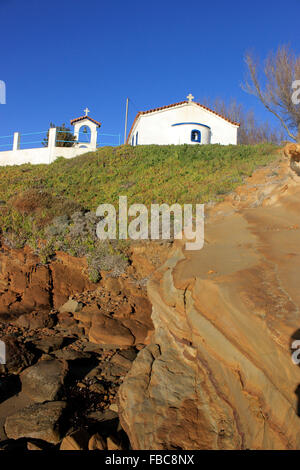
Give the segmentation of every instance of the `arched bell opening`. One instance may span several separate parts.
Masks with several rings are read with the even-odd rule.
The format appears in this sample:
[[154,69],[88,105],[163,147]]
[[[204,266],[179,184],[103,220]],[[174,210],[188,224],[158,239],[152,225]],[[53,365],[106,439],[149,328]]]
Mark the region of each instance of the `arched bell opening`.
[[78,133],[78,142],[84,142],[91,143],[91,135],[92,131],[90,126],[86,124],[84,124],[79,128]]

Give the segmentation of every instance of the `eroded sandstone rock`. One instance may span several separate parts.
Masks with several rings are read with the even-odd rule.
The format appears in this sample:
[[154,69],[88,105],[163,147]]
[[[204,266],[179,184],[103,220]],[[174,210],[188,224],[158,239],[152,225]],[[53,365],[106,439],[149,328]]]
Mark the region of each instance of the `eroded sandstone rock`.
[[99,314],[95,314],[92,321],[92,325],[89,332],[89,340],[98,344],[101,344],[113,346],[119,346],[124,347],[133,345],[135,342],[135,338],[129,328],[119,321],[107,316]]
[[[64,253],[57,253],[54,261],[47,265],[42,265],[37,254],[36,256],[28,246],[23,249],[11,249],[3,245],[0,255],[0,318],[4,320],[8,319],[36,311],[48,311],[52,308],[58,308],[63,305],[74,292],[82,292],[89,289],[94,289],[95,285],[88,278],[86,273],[87,267],[86,260],[82,258],[76,258]],[[26,323],[27,319],[23,317]]]
[[121,424],[127,433],[134,449],[300,449],[299,398],[300,369],[291,361],[291,341],[299,327],[300,294],[298,281],[300,276],[299,251],[300,226],[299,221],[300,185],[297,179],[289,173],[288,162],[283,162],[274,169],[275,177],[269,178],[270,169],[264,169],[254,175],[233,195],[228,196],[224,201],[207,211],[204,248],[199,251],[185,251],[183,242],[177,242],[167,262],[155,274],[148,284],[149,297],[152,303],[152,318],[155,328],[151,343],[139,353],[119,390],[118,399]]
[[67,436],[63,439],[60,446],[60,450],[66,450],[70,451],[77,450],[86,450],[88,449],[89,439],[89,435],[85,430],[81,429],[73,432]]
[[106,439],[104,439],[99,433],[95,433],[90,439],[88,445],[88,449],[91,450],[107,450],[107,444]]

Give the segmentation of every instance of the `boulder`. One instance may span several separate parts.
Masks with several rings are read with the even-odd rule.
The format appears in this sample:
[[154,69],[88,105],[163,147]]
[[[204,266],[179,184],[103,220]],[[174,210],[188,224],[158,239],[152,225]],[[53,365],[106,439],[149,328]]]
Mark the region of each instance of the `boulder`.
[[130,370],[132,363],[133,362],[122,355],[121,353],[116,353],[112,358],[110,362],[113,364],[118,366],[122,368],[126,371]]
[[71,312],[63,312],[57,314],[57,319],[60,326],[67,329],[74,328],[77,324],[77,322]]
[[44,335],[43,337],[36,340],[31,341],[36,347],[38,349],[46,354],[47,354],[54,351],[60,350],[61,349],[66,339],[62,336],[57,335],[49,336]]
[[285,156],[297,162],[299,162],[300,160],[300,144],[291,143],[287,143],[283,150]]
[[88,449],[91,450],[107,450],[107,444],[106,439],[102,437],[99,433],[95,433],[90,439],[88,445]]
[[12,415],[6,418],[5,425],[5,430],[6,434],[9,439],[16,439],[25,438],[40,439],[52,444],[57,444],[61,439],[61,433],[60,426],[63,413],[66,407],[66,403],[59,401],[42,404],[35,404],[23,409]]
[[57,360],[43,360],[28,368],[21,373],[20,377],[22,385],[22,392],[23,392],[36,402],[42,402],[54,400],[57,400],[61,395],[62,390],[67,371],[66,365]]
[[106,393],[106,389],[105,388],[101,383],[97,382],[95,382],[89,386],[89,390],[94,393],[99,394],[104,394]]
[[111,434],[115,434],[117,432],[119,424],[118,414],[114,411],[107,409],[108,410],[101,411],[99,410],[89,413],[88,418],[90,421],[96,423],[97,429],[103,436],[107,436]]
[[290,166],[293,171],[299,176],[300,174],[300,144],[289,143],[284,147],[283,151],[285,156],[289,158],[290,158]]
[[108,437],[107,440],[107,449],[111,451],[116,450],[122,450],[122,448],[120,444],[116,439],[112,437]]
[[109,408],[111,410],[117,413],[118,413],[118,405],[115,403],[114,403],[110,405]]
[[88,449],[89,439],[89,435],[85,430],[81,429],[80,429],[73,432],[69,435],[65,437],[62,441],[60,446],[60,450],[86,450]]
[[2,367],[9,373],[18,374],[25,368],[29,366],[34,362],[35,358],[35,354],[29,349],[29,345],[24,343],[21,339],[11,335],[0,336],[0,339],[5,343],[6,351],[6,364]]
[[115,346],[122,347],[130,346],[134,344],[135,338],[130,330],[125,326],[124,326],[120,320],[116,320],[108,316],[101,314],[95,314],[92,321],[92,325],[89,332],[89,340],[92,342],[102,345],[102,344],[111,346],[111,347]]
[[60,307],[59,310],[60,313],[66,312],[75,313],[73,312],[78,312],[82,309],[83,305],[82,303],[72,299],[70,299]]
[[30,329],[52,328],[55,325],[56,321],[55,315],[49,313],[49,311],[36,311],[21,315],[20,315],[15,322],[16,325],[22,327]]

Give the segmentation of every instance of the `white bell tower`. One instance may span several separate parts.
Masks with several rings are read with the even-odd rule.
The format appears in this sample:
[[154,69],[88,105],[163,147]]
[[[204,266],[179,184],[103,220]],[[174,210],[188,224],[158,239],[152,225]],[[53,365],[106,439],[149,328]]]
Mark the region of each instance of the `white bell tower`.
[[[91,111],[87,108],[84,109],[85,115],[74,119],[69,122],[74,126],[74,136],[76,137],[76,141],[75,146],[81,148],[87,148],[93,151],[97,149],[97,142],[98,130],[101,126],[101,123],[88,116],[88,113]],[[79,132],[82,127],[88,127],[90,130],[90,142],[79,142]]]

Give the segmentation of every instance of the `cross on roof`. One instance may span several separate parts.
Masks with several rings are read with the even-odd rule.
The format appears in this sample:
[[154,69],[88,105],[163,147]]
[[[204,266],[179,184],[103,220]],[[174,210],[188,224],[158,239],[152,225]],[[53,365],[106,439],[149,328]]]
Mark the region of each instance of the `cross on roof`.
[[91,111],[86,107],[84,111],[85,112],[85,116],[88,116],[88,113]]
[[193,101],[194,97],[191,93],[187,96],[189,103],[191,103]]

